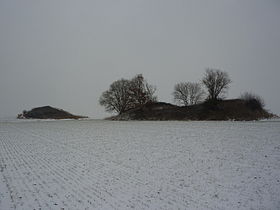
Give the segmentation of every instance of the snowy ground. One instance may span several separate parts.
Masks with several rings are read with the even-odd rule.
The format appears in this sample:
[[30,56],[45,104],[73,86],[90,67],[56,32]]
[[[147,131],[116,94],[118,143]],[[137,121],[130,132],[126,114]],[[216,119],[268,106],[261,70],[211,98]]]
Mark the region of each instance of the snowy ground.
[[4,122],[0,123],[0,209],[99,209],[256,209],[280,209],[280,122],[140,122],[118,122],[86,120],[84,121],[26,121]]

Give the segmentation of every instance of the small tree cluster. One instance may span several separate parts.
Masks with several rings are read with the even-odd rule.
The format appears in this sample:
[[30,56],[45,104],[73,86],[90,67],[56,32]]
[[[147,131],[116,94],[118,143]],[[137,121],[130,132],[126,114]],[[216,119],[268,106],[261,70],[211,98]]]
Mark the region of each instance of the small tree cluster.
[[99,100],[100,105],[105,106],[106,111],[110,112],[115,111],[120,114],[128,110],[137,106],[145,104],[149,102],[155,101],[158,99],[154,95],[156,88],[148,83],[140,73],[130,80],[125,79],[121,79],[116,81],[111,84],[109,90],[105,91],[101,96]]
[[[223,98],[224,95],[228,89],[231,82],[228,73],[217,69],[206,69],[205,75],[204,76],[202,80],[202,84],[204,85],[208,92],[208,100],[216,100],[220,98]],[[196,104],[202,102],[204,99],[205,93],[202,87],[199,83],[183,82],[182,82],[175,85],[173,94],[175,102],[176,102],[181,105],[186,105],[184,106]]]
[[[148,83],[144,78],[142,74],[138,74],[130,80],[122,79],[116,81],[111,84],[109,89],[102,94],[99,100],[100,105],[105,106],[106,111],[110,112],[115,111],[120,114],[130,109],[140,105],[143,105],[149,102],[153,102],[157,101],[157,97],[154,95],[156,88]],[[182,82],[175,85],[173,94],[174,100],[177,104],[186,106],[201,103],[205,98],[205,92],[203,89],[201,84],[203,84],[208,93],[207,100],[216,103],[220,99],[224,98],[231,82],[232,82],[227,72],[216,69],[207,68],[201,83]],[[247,105],[254,110],[262,109],[264,106],[264,101],[259,95],[246,92],[239,97],[244,100],[245,100]]]

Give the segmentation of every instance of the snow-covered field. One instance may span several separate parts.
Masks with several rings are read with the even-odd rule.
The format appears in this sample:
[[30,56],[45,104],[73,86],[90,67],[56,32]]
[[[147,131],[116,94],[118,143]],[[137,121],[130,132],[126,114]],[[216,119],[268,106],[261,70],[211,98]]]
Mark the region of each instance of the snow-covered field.
[[190,209],[280,209],[280,122],[275,121],[255,122],[118,122],[86,120],[82,121],[26,121],[0,122],[0,210],[14,209]]

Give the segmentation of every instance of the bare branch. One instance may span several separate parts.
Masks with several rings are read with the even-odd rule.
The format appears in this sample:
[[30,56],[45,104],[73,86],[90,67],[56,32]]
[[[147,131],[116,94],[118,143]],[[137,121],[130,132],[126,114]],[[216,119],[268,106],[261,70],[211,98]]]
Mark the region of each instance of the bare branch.
[[210,68],[206,69],[206,72],[202,81],[202,82],[205,86],[208,92],[208,99],[212,99],[216,100],[220,98],[222,98],[229,88],[229,84],[232,82],[229,77],[228,73],[220,70],[218,69],[208,69]]
[[174,100],[177,104],[186,106],[196,104],[202,102],[204,95],[205,92],[204,91],[199,83],[183,82],[182,82],[175,85],[173,95],[174,96]]
[[128,110],[137,106],[142,105],[148,102],[156,101],[156,97],[154,95],[156,88],[153,86],[148,84],[141,73],[130,80],[121,79],[116,81],[111,84],[109,90],[105,91],[101,96],[99,100],[100,105],[105,106],[106,111],[110,112],[115,111],[120,114]]

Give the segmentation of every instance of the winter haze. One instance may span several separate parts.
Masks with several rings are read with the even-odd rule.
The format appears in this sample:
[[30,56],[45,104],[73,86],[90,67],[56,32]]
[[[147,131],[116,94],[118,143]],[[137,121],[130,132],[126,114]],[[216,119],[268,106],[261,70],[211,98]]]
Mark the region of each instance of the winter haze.
[[220,69],[228,72],[233,82],[229,90],[228,97],[235,98],[245,91],[251,91],[262,96],[266,103],[266,108],[280,115],[279,81],[280,70],[280,0],[217,1],[160,0],[156,1],[143,0],[79,1],[62,0],[58,1],[16,1],[0,0],[0,117],[14,117],[23,110],[39,106],[48,105],[64,109],[73,113],[85,115],[96,118],[102,118],[108,115],[98,103],[99,97],[109,86],[114,81],[121,78],[130,78],[141,72],[149,83],[157,87],[157,94],[160,101],[173,102],[171,94],[176,83],[183,81],[199,81],[207,67]]

